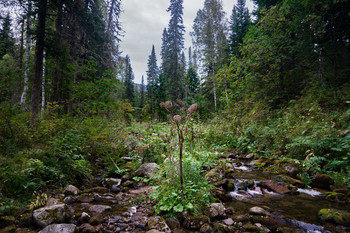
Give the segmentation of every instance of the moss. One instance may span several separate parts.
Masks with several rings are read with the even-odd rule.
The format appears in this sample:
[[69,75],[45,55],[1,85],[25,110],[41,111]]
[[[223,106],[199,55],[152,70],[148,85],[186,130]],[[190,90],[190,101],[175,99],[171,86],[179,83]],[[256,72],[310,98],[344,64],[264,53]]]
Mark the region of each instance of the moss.
[[350,226],[350,213],[346,211],[333,209],[321,209],[318,214],[319,218],[323,221],[328,222],[333,222],[346,226]]

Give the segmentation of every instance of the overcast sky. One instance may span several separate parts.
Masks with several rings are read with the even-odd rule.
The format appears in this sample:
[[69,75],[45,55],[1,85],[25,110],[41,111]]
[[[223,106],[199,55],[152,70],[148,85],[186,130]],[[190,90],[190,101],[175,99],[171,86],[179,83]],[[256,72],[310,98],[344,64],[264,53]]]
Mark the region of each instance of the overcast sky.
[[[135,76],[135,83],[141,83],[141,77],[143,74],[146,82],[147,61],[154,43],[159,66],[161,60],[160,55],[161,41],[163,29],[168,26],[170,18],[170,12],[166,11],[170,4],[170,0],[127,0],[122,2],[123,13],[122,13],[121,18],[122,26],[125,32],[125,35],[120,43],[120,47],[123,56],[130,55],[131,63]],[[191,45],[191,39],[189,34],[192,30],[192,25],[198,10],[203,8],[204,0],[184,0],[184,13],[183,17],[186,30],[185,35],[185,53],[187,57],[187,48]],[[223,0],[224,9],[226,13],[226,17],[230,18],[233,6],[237,3],[237,0]],[[247,2],[247,6],[251,12],[254,8],[253,3],[248,0]]]

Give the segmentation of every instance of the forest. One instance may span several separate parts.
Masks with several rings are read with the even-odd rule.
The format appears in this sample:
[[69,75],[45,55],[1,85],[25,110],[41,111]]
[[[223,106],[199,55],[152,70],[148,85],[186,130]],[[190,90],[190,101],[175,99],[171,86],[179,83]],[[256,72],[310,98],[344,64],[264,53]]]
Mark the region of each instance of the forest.
[[[251,0],[255,8],[250,13],[245,0],[232,1],[232,12],[225,12],[222,0],[202,0],[190,29],[184,26],[184,0],[169,0],[167,11],[171,19],[160,35],[161,51],[156,51],[155,46],[150,47],[146,73],[140,84],[136,83],[131,57],[122,53],[120,46],[126,32],[123,28],[129,21],[121,22],[124,0],[6,0],[0,2],[0,232],[24,233],[75,232],[267,232],[302,232],[309,233],[350,232],[350,0]],[[185,33],[191,34],[192,46],[185,48]]]

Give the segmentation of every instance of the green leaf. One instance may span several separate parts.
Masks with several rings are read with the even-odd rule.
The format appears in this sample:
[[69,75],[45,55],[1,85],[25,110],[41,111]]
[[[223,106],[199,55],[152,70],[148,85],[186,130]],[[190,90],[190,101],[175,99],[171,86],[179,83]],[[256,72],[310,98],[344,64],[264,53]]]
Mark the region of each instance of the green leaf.
[[180,204],[176,205],[173,209],[175,210],[173,211],[179,212],[183,212],[184,208],[182,204]]

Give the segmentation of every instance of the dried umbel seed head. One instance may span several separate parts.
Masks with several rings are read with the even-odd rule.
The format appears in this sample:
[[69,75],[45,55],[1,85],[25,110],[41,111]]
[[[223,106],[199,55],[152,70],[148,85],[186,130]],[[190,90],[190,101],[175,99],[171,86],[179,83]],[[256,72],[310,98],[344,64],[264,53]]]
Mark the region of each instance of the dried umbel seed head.
[[190,114],[194,113],[199,107],[199,104],[198,103],[194,103],[196,104],[192,104],[188,109],[187,112]]
[[180,106],[184,106],[184,102],[182,100],[178,99],[177,98],[176,103]]
[[159,105],[161,106],[159,107],[165,107],[165,103],[163,102],[162,101]]
[[171,101],[169,100],[165,102],[165,108],[169,109],[173,107],[171,106],[173,106]]
[[181,120],[181,116],[179,115],[175,115],[173,118],[174,122],[179,123]]

